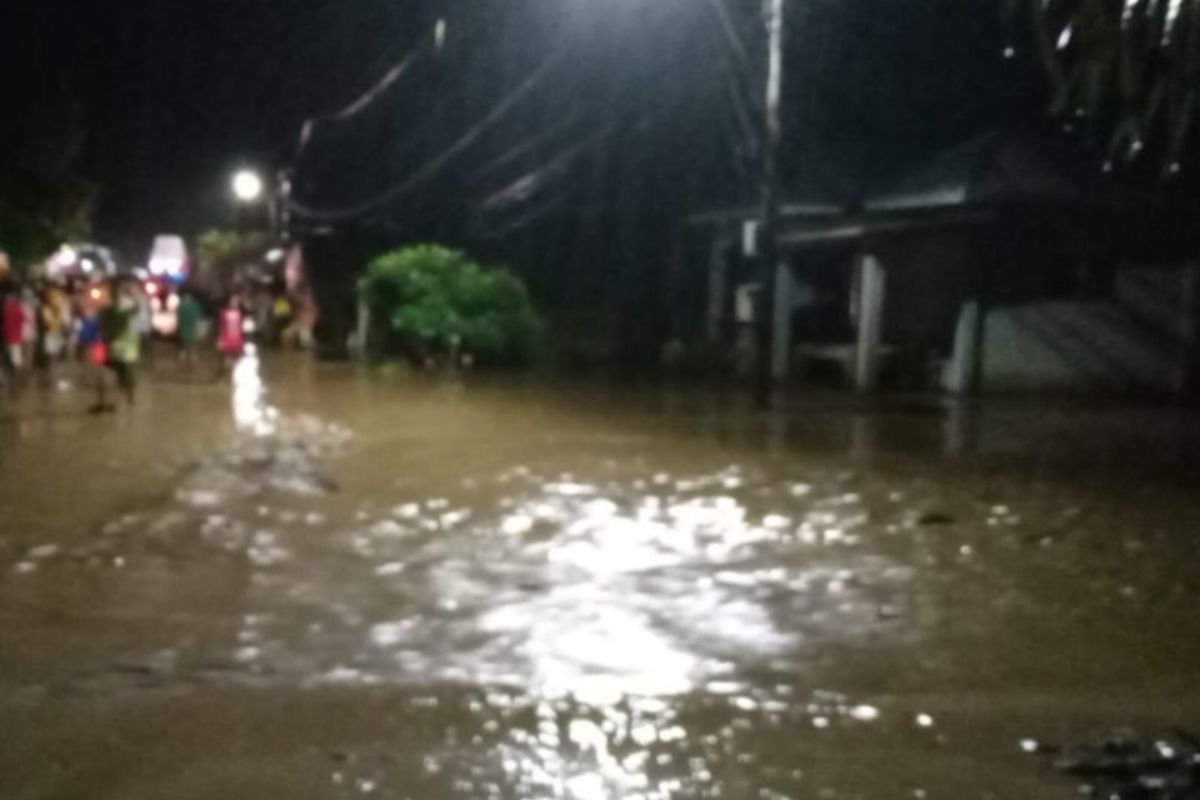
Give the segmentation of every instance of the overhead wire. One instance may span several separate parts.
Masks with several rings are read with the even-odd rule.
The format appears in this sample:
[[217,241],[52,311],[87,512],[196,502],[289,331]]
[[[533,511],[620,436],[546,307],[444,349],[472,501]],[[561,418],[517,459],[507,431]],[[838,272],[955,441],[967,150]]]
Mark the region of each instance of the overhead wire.
[[483,232],[482,237],[488,239],[501,239],[538,221],[562,207],[566,201],[567,192],[563,192],[550,198],[545,202],[535,207],[525,214],[500,228]]
[[494,173],[503,167],[516,161],[575,125],[582,118],[577,109],[571,112],[563,119],[534,136],[528,138],[495,158],[478,169],[475,174],[475,178],[481,178]]
[[497,105],[479,122],[474,125],[448,148],[402,181],[367,200],[352,205],[334,209],[318,209],[293,201],[292,206],[297,213],[315,220],[334,221],[344,221],[377,210],[407,193],[435,174],[459,155],[470,147],[492,127],[503,118],[540,83],[562,56],[562,51],[556,51],[549,56],[512,92]]
[[611,134],[616,126],[610,125],[597,131],[558,154],[549,162],[517,179],[504,188],[481,201],[480,206],[482,210],[489,211],[501,208],[505,205],[522,201],[539,188],[544,178],[551,177],[565,168],[589,148]]
[[[359,203],[337,208],[320,208],[291,200],[292,211],[313,220],[329,222],[344,221],[380,210],[426,181],[469,148],[502,119],[538,85],[563,54],[559,51],[552,54],[503,100],[448,148],[397,184]],[[739,135],[731,138],[748,144],[751,151],[759,144],[759,132],[753,121],[755,107],[753,96],[747,89],[746,80],[753,71],[751,55],[728,10],[720,0],[706,0],[720,36],[724,39],[729,57],[722,61],[721,76]],[[324,122],[353,119],[375,103],[406,74],[419,57],[427,51],[429,40],[423,40],[390,69],[368,90],[339,111],[306,120],[300,134],[298,156],[303,153],[313,136],[316,126]],[[574,126],[580,115],[576,110],[570,116],[500,155],[476,170],[477,179],[493,174],[539,148]],[[508,192],[518,192],[541,174],[553,174],[598,138],[594,134],[556,156],[549,164],[524,176],[483,202],[501,202]],[[613,125],[601,132],[608,136]]]
[[329,114],[310,117],[302,123],[295,158],[300,159],[311,140],[317,125],[328,122],[346,121],[359,115],[383,96],[393,84],[400,80],[428,49],[429,43],[428,39],[422,39],[406,56],[396,63],[368,90],[342,109]]

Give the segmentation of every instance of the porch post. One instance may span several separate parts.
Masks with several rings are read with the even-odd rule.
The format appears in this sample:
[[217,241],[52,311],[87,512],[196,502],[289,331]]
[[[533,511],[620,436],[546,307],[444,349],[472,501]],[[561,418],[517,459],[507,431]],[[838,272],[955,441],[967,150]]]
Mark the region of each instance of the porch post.
[[861,393],[869,393],[876,390],[878,383],[883,327],[883,317],[886,287],[886,271],[875,255],[863,254],[859,262],[857,340],[855,359],[855,390]]
[[982,369],[983,327],[983,313],[980,301],[976,299],[964,302],[961,307],[954,338],[952,357],[946,383],[946,389],[953,394],[964,395],[974,393],[978,388]]
[[718,233],[713,238],[709,257],[708,270],[706,322],[705,332],[708,345],[717,345],[721,343],[727,304],[727,271],[726,254],[729,240],[725,235]]
[[772,378],[777,382],[783,382],[788,376],[791,359],[792,339],[793,280],[791,270],[786,260],[781,260],[776,267],[776,288],[773,315],[773,339],[771,357],[771,366]]
[[1184,335],[1182,346],[1182,355],[1176,390],[1178,398],[1181,402],[1195,404],[1200,395],[1200,264],[1190,263],[1183,267]]

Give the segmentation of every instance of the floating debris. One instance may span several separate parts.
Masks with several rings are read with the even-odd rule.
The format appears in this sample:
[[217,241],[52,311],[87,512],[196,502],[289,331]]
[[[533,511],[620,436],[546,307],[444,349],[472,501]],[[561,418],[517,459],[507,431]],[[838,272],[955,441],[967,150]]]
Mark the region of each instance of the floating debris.
[[1165,736],[1153,736],[1126,729],[1090,734],[1062,747],[1046,746],[1032,739],[1022,739],[1022,751],[1046,755],[1055,769],[1081,780],[1078,790],[1081,795],[1109,800],[1193,800],[1200,797],[1200,741],[1185,732],[1177,731]]

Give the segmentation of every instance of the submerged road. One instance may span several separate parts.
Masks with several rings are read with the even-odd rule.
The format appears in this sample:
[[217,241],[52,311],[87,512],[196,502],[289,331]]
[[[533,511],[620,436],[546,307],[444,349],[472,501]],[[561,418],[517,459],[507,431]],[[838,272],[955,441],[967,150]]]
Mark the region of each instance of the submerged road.
[[917,399],[861,408],[838,396],[799,396],[772,414],[756,414],[737,394],[477,377],[462,382],[367,375],[347,366],[249,359],[224,383],[192,383],[169,371],[148,382],[137,407],[97,419],[78,392],[27,391],[0,400],[0,797],[9,798],[821,798],[1073,798],[1084,779],[1058,773],[1037,749],[1123,726],[1164,738],[1200,724],[1197,555],[1200,512],[1189,462],[1200,449],[1200,430],[1192,419],[1151,409],[1008,400],[970,409]]

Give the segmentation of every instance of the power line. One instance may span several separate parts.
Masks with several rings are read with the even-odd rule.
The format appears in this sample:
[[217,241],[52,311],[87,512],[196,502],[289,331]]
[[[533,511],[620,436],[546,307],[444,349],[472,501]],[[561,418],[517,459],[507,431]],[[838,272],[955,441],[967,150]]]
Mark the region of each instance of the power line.
[[482,178],[519,159],[530,152],[534,151],[544,143],[553,139],[576,124],[580,118],[578,111],[572,111],[567,117],[515,146],[478,169],[475,174],[475,178]]
[[527,199],[543,185],[546,178],[551,177],[565,168],[589,148],[613,132],[613,126],[609,125],[569,147],[542,166],[524,175],[504,188],[484,199],[479,206],[485,211],[492,211],[513,203],[517,203]]
[[427,49],[428,41],[422,41],[401,60],[394,65],[366,92],[340,110],[327,115],[309,117],[302,125],[295,157],[299,161],[311,139],[317,124],[334,121],[343,121],[353,118],[375,103],[387,90],[403,76]]
[[317,220],[332,221],[343,221],[378,209],[410,191],[435,174],[447,164],[471,146],[537,86],[561,56],[561,51],[550,56],[537,68],[511,93],[487,115],[444,151],[406,179],[372,198],[354,205],[335,209],[315,209],[293,201],[292,207],[298,214]]

